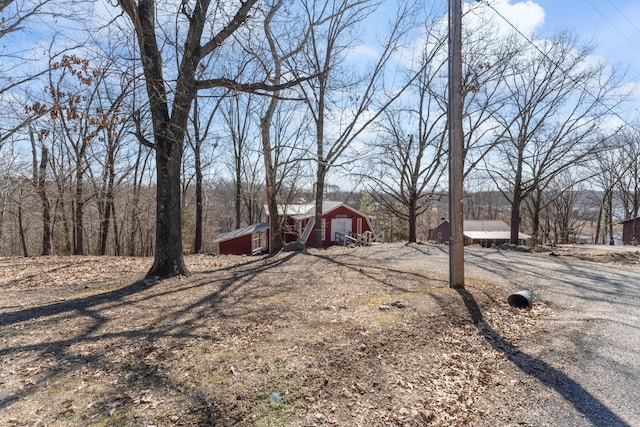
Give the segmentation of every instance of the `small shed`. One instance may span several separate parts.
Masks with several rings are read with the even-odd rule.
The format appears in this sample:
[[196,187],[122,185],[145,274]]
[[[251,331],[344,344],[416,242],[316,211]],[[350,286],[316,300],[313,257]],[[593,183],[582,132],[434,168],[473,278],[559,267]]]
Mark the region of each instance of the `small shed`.
[[256,254],[265,252],[268,248],[268,237],[269,223],[260,223],[223,233],[217,236],[214,240],[214,250],[217,255],[226,254],[232,254],[236,255],[249,254]]
[[[510,226],[499,220],[465,220],[463,223],[463,231],[465,244],[479,244],[484,247],[489,247],[500,244],[510,242]],[[429,240],[439,243],[449,243],[450,232],[449,222],[445,220],[435,228],[428,230],[428,236]],[[523,233],[519,233],[519,243],[521,244],[531,236]]]
[[[496,245],[510,242],[511,234],[511,229],[509,225],[499,220],[466,220],[463,224],[465,241],[466,244],[479,244],[483,247],[491,247]],[[529,239],[530,235],[518,232],[518,244],[523,244],[525,240]]]
[[623,245],[637,245],[640,238],[640,217],[636,217],[638,218],[634,218],[618,222],[618,224],[622,224],[623,227],[622,240]]
[[428,240],[435,242],[439,244],[449,242],[450,235],[450,231],[449,222],[445,220],[436,227],[428,230]]

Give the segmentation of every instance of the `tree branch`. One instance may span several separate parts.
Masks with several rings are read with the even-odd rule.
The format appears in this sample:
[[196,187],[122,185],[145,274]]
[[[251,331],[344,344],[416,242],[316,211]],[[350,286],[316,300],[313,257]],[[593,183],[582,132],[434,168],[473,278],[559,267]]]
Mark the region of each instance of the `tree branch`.
[[274,92],[294,87],[302,83],[318,77],[318,74],[299,78],[279,84],[271,84],[263,82],[249,83],[242,83],[232,79],[226,78],[220,78],[196,81],[196,90],[204,89],[217,88],[221,87],[241,92],[256,93],[259,91]]
[[141,122],[142,123],[140,110],[138,110],[133,113],[133,120],[135,124],[135,132],[132,132],[136,137],[138,139],[139,143],[147,147],[156,150],[156,145],[145,137],[142,131]]
[[203,45],[200,50],[200,58],[203,58],[212,52],[222,44],[227,39],[245,22],[250,18],[249,12],[258,0],[246,0],[241,2],[241,6],[237,11],[232,20],[208,42]]

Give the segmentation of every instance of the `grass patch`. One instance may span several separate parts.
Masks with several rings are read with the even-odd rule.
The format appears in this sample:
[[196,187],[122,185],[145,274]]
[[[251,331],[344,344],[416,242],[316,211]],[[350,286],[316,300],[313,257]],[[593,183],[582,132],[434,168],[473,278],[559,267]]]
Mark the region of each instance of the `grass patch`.
[[68,299],[78,299],[85,298],[109,292],[108,290],[100,289],[89,289],[91,290],[87,290],[79,292],[67,298]]
[[297,376],[295,372],[291,371],[283,371],[270,376],[268,380],[264,381],[260,387],[253,400],[252,411],[252,418],[253,424],[257,427],[278,427],[285,426],[291,423],[296,419],[296,415],[302,407],[301,403],[302,395],[300,391],[300,386],[297,382]]

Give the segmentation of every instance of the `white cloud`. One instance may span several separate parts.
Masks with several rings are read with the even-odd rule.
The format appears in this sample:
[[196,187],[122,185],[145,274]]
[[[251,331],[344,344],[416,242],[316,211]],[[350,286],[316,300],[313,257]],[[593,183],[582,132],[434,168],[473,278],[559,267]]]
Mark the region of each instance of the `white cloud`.
[[518,29],[526,34],[531,34],[540,26],[544,23],[545,13],[544,9],[536,3],[532,1],[519,2],[512,5],[510,0],[498,0],[496,6],[494,6],[504,17],[515,25]]
[[378,60],[380,56],[378,52],[372,47],[367,45],[358,45],[349,49],[346,55],[347,59],[351,61],[357,62],[362,61],[374,61]]
[[489,0],[489,6],[483,2],[476,4],[465,4],[470,8],[470,12],[465,18],[465,24],[473,26],[476,25],[481,26],[490,25],[493,30],[504,34],[512,32],[514,27],[527,36],[533,35],[538,28],[544,24],[545,12],[543,8],[535,2],[530,0],[515,2],[511,0]]

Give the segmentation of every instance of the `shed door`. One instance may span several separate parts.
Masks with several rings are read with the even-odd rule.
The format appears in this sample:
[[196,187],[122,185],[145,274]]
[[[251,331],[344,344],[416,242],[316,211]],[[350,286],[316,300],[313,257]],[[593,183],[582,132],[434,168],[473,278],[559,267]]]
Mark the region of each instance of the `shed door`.
[[340,233],[344,235],[348,235],[352,230],[352,218],[331,218],[331,231],[332,241],[336,241],[336,233]]

